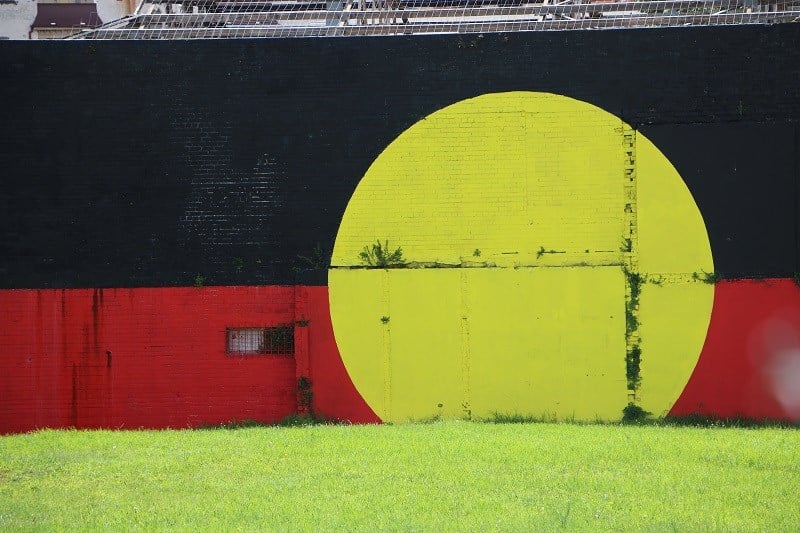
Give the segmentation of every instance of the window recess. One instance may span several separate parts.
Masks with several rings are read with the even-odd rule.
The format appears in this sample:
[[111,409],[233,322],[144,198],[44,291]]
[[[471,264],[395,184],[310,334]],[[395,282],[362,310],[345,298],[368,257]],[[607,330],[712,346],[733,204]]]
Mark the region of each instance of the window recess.
[[226,353],[230,355],[277,355],[294,356],[294,326],[289,326],[229,328],[226,329]]

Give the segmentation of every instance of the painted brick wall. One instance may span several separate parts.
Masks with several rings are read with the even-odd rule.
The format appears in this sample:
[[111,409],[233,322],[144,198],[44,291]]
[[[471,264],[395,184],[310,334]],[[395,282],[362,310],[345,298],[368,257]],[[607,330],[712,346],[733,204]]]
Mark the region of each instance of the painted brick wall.
[[0,418],[3,430],[21,430],[52,425],[83,427],[177,427],[225,422],[234,419],[278,419],[295,411],[295,360],[307,358],[304,345],[295,358],[275,355],[249,356],[226,355],[225,327],[272,326],[294,322],[294,289],[236,288],[224,290],[209,288],[188,288],[168,290],[148,289],[37,290],[4,291],[0,297],[5,312],[0,329],[4,366],[0,387],[4,392]]
[[[277,421],[296,412],[299,377],[312,380],[316,413],[355,422],[378,421],[355,392],[338,358],[327,310],[327,292],[324,287],[193,287],[189,288],[34,290],[0,291],[0,341],[3,371],[0,375],[0,432],[24,431],[42,427],[115,428],[193,427],[239,420]],[[266,327],[295,324],[295,357],[282,355],[231,355],[226,353],[226,327]]]
[[[318,413],[362,423],[381,420],[352,383],[331,323],[326,270],[345,209],[362,177],[396,137],[426,116],[453,103],[485,94],[524,91],[564,95],[605,109],[654,142],[681,175],[704,217],[719,283],[709,333],[700,360],[673,412],[794,419],[794,412],[779,404],[763,366],[753,367],[749,334],[757,335],[766,316],[796,313],[799,304],[792,278],[800,269],[800,49],[800,25],[374,38],[167,42],[0,43],[0,101],[16,103],[2,108],[0,220],[0,431],[20,431],[45,426],[110,427],[178,427],[250,418],[273,421],[295,411],[297,378],[308,375],[314,385],[314,408]],[[225,327],[283,324],[295,320],[309,323],[296,329],[296,357],[231,357],[224,353]],[[603,187],[579,191],[582,210],[603,209],[616,193]],[[590,218],[576,215],[566,227],[567,241],[577,249]],[[535,201],[557,201],[558,182],[539,180]],[[362,220],[364,233],[345,255],[351,263],[363,242],[384,236],[369,234],[370,220]],[[713,366],[733,359],[736,377],[719,382]],[[498,211],[532,199],[499,191]],[[614,231],[597,239],[619,254]],[[412,239],[424,262],[441,259]],[[460,206],[456,192],[441,191],[441,199]],[[742,333],[738,342],[725,341],[729,329]],[[423,313],[408,307],[406,314],[422,323]],[[552,255],[542,261],[578,260]],[[759,360],[773,361],[763,347]],[[58,87],[57,97],[43,88]]]
[[[318,246],[328,255],[348,199],[371,164],[393,139],[423,117],[454,102],[482,94],[521,90],[561,94],[596,105],[628,122],[652,139],[678,169],[703,210],[719,214],[707,222],[716,255],[728,257],[722,274],[731,277],[753,275],[789,276],[798,270],[795,168],[796,126],[800,120],[800,64],[797,55],[798,25],[783,25],[589,32],[551,32],[471,36],[170,42],[1,43],[0,76],[13,82],[0,86],[4,117],[0,155],[7,185],[2,193],[0,287],[190,286],[199,272],[209,285],[289,284],[298,281],[296,271]],[[748,213],[764,231],[742,218],[726,214]],[[59,86],[58,99],[42,91],[46,86]],[[763,154],[774,172],[764,172]]]

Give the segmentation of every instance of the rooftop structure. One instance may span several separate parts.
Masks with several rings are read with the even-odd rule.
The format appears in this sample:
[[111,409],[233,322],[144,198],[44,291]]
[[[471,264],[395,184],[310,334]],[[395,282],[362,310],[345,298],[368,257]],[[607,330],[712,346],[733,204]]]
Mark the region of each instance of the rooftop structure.
[[99,27],[103,22],[98,14],[96,3],[38,3],[36,17],[31,26],[31,30],[37,33],[36,37],[40,39],[45,38],[61,38],[69,36],[75,33],[77,28],[83,29]]
[[143,0],[133,15],[75,35],[73,39],[203,39],[359,36],[527,31],[741,24],[774,24],[800,21],[800,0],[788,0],[777,3],[762,3],[755,0],[672,0],[600,2],[574,1],[525,3],[513,0],[472,0],[465,2],[448,0],[359,0],[296,1],[206,0]]

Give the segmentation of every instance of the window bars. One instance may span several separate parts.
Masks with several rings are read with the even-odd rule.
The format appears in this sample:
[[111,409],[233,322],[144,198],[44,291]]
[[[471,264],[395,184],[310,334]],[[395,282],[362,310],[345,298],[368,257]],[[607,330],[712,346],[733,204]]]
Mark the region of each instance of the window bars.
[[290,326],[279,326],[275,327],[226,328],[226,353],[230,355],[294,355],[294,328]]

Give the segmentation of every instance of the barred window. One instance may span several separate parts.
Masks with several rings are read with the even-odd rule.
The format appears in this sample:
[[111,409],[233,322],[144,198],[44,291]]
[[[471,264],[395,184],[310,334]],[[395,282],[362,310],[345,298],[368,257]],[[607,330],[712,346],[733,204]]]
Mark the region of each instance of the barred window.
[[294,355],[294,326],[279,326],[277,327],[243,328],[226,328],[226,350],[229,355]]

